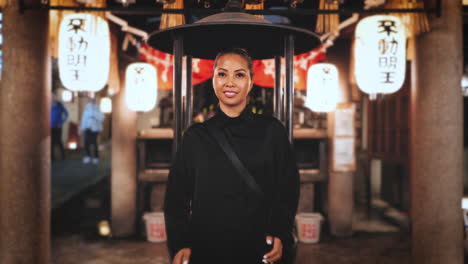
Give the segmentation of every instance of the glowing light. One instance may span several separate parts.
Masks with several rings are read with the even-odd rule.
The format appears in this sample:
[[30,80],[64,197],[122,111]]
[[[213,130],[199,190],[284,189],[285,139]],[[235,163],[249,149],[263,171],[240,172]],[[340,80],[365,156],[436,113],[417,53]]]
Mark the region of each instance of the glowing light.
[[137,1],[133,0],[116,0],[116,2],[120,3],[124,6],[128,6],[129,4],[133,4]]
[[333,111],[336,107],[338,100],[339,83],[338,78],[338,70],[334,65],[326,63],[318,63],[311,66],[308,71],[307,86],[307,96],[305,102],[305,106],[316,112],[328,112]]
[[461,85],[463,96],[467,97],[468,95],[468,76],[465,72],[462,76],[461,83]]
[[71,102],[73,98],[73,95],[71,91],[67,90],[62,90],[61,94],[62,98],[62,101],[65,102]]
[[464,209],[468,210],[468,197],[463,197],[462,200],[462,204],[461,202],[462,206],[462,209]]
[[77,149],[77,142],[75,142],[71,141],[73,142],[68,142],[68,149],[72,149],[73,150]]
[[84,4],[90,4],[96,1],[94,0],[75,0],[79,3]]
[[100,17],[89,14],[71,14],[64,17],[60,25],[59,36],[59,49],[58,53],[59,75],[61,81],[66,88],[73,91],[89,91],[93,92],[101,90],[107,82],[109,73],[110,61],[110,43],[108,23]]
[[108,221],[107,220],[103,220],[98,223],[98,230],[100,235],[103,236],[109,236],[111,233],[111,229]]
[[112,102],[110,98],[108,97],[102,97],[100,101],[100,111],[104,113],[111,113],[112,111]]
[[125,99],[127,106],[130,110],[137,111],[149,111],[154,108],[156,103],[157,93],[157,73],[155,68],[151,64],[145,63],[132,63],[127,67],[126,72],[126,86]]
[[406,41],[405,28],[401,21],[398,17],[385,15],[377,15],[364,18],[359,23],[356,28],[354,57],[355,55],[355,74],[358,87],[364,92],[368,94],[389,93],[393,93],[399,90],[403,84],[405,78],[406,66]]

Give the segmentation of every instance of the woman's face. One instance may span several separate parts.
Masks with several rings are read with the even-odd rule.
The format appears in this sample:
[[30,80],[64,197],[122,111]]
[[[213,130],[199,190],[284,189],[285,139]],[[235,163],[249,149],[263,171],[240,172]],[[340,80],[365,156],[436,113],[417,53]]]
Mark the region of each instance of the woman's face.
[[233,109],[243,108],[247,103],[247,96],[252,87],[253,82],[251,78],[247,60],[236,54],[226,54],[218,58],[217,64],[214,70],[213,83],[214,90],[216,95],[219,100],[220,107],[225,108],[235,108]]

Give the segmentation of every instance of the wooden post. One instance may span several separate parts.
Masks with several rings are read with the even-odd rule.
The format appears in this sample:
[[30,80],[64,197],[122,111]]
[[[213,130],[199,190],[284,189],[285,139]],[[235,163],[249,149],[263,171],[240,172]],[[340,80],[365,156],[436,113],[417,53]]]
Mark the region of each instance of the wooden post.
[[[51,72],[48,39],[48,10],[28,10],[23,13],[19,12],[19,1],[9,1],[9,5],[2,9],[3,18],[2,71],[0,90],[0,195],[0,263],[34,263],[45,264],[50,262],[50,212],[51,208],[50,173],[50,129],[49,125],[51,96]],[[27,0],[26,5],[39,4],[40,0]]]

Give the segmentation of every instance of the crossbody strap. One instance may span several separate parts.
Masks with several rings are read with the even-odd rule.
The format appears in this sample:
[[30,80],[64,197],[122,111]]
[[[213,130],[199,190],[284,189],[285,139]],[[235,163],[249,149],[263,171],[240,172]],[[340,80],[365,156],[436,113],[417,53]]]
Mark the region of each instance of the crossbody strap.
[[232,148],[227,139],[224,133],[219,129],[211,126],[207,126],[208,130],[210,131],[212,135],[221,147],[225,153],[231,161],[241,177],[251,190],[252,189],[258,196],[262,197],[264,196],[263,192],[253,177],[248,170],[240,160]]

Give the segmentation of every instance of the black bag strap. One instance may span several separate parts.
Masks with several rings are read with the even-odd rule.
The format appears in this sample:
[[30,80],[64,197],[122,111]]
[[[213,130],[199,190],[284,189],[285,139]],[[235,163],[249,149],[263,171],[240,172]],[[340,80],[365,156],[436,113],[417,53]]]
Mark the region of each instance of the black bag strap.
[[213,126],[206,126],[225,153],[231,161],[241,177],[251,190],[252,189],[258,196],[262,197],[264,196],[263,192],[253,177],[248,170],[240,160],[237,155],[232,148],[227,139],[224,133],[219,129]]

